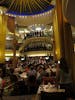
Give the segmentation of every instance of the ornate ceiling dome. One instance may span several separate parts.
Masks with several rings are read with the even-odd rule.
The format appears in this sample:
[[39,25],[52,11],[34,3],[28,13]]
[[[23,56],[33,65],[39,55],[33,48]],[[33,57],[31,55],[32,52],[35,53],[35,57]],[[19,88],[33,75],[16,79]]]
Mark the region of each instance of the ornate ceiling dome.
[[19,15],[33,15],[43,13],[46,11],[50,10],[51,9],[55,7],[52,5],[51,6],[51,1],[53,0],[0,0],[0,6],[3,6],[7,8],[8,9],[7,12],[8,13]]

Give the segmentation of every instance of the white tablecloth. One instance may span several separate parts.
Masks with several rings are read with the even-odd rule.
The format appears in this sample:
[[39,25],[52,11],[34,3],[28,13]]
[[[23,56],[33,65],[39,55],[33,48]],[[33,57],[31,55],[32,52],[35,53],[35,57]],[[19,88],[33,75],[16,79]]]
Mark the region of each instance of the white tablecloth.
[[26,79],[27,77],[27,73],[26,72],[22,72],[24,73],[20,74],[20,77]]
[[65,89],[56,88],[55,85],[50,85],[52,84],[48,85],[40,85],[38,89],[37,94],[40,94],[42,92],[40,91],[49,92],[65,92]]

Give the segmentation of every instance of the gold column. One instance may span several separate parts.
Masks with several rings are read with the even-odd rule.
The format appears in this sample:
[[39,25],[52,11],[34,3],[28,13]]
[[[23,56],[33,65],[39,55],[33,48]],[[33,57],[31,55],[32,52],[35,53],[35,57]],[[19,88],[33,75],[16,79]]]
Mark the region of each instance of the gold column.
[[60,40],[61,50],[61,56],[65,58],[66,59],[69,66],[72,66],[73,62],[73,50],[72,37],[72,33],[70,24],[66,21],[64,15],[63,17],[62,4],[62,0],[56,0],[56,7],[57,15],[58,27]]
[[60,41],[60,47],[61,53],[61,57],[64,57],[65,59],[65,54],[64,41],[64,31],[63,26],[64,22],[63,19],[62,6],[62,0],[56,0],[56,10],[57,16],[58,28],[59,35]]
[[3,14],[1,15],[0,16],[0,63],[4,63],[5,61],[5,46],[6,38],[7,26],[7,17]]
[[59,60],[61,57],[62,56],[61,51],[61,47],[60,38],[60,34],[58,28],[57,13],[55,9],[53,17],[54,18],[53,21],[54,33],[53,46],[54,44],[54,58],[55,60]]
[[[74,83],[74,77],[73,73],[74,75],[73,68],[73,49],[72,36],[71,26],[65,19],[63,14],[62,5],[62,0],[56,0],[56,8],[57,14],[58,28],[59,32],[60,42],[61,48],[60,46],[61,52],[61,57],[64,57],[66,59],[68,66],[71,71],[72,75],[71,73],[72,76],[70,77],[73,79],[73,83]],[[75,87],[73,84],[74,87],[75,89]]]
[[8,23],[7,26],[9,30],[9,31],[13,33],[13,59],[12,64],[13,62],[13,67],[16,67],[16,41],[15,28],[15,18],[14,17],[10,17],[9,15],[8,19]]

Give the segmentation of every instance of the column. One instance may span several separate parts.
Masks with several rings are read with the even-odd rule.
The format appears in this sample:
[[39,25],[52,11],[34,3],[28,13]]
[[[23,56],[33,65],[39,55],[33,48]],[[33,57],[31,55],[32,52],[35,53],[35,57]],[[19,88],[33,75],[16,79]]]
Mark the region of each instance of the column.
[[60,37],[60,33],[58,29],[58,25],[57,16],[56,10],[54,10],[53,19],[53,25],[54,29],[53,38],[53,42],[54,54],[54,60],[59,60],[61,57],[62,56],[61,49]]
[[[69,66],[72,65],[73,61],[72,63],[73,59],[73,50],[72,37],[71,25],[66,21],[68,20],[65,20],[65,19],[62,12],[62,0],[56,0],[56,7],[57,19],[58,29],[59,35],[58,33],[60,45],[60,50],[61,54],[60,52],[61,56],[59,57],[64,57],[66,59]],[[59,8],[60,8],[60,9],[59,10]],[[55,34],[56,34],[56,33],[55,32]],[[56,37],[55,38],[56,40]]]
[[65,57],[67,61],[69,68],[72,68],[73,64],[73,45],[72,36],[71,25],[67,22],[64,20],[64,43],[65,53]]
[[56,11],[57,17],[58,29],[60,41],[60,48],[61,52],[60,50],[61,54],[62,55],[60,56],[65,58],[65,54],[64,41],[64,32],[63,28],[64,24],[63,18],[62,7],[62,0],[56,0]]
[[8,22],[7,26],[9,30],[9,31],[13,33],[13,58],[12,65],[13,63],[13,68],[16,67],[16,41],[15,28],[15,18],[10,16],[8,18]]
[[6,38],[7,26],[7,18],[4,14],[0,14],[0,63],[4,63],[5,61],[5,48]]
[[[71,24],[70,26],[69,22],[66,21],[63,14],[62,7],[62,0],[56,0],[56,8],[57,16],[58,28],[60,40],[60,48],[61,52],[60,50],[61,54],[61,57],[64,57],[66,59],[69,69],[71,69],[72,74],[71,75],[71,76],[73,80],[73,84],[74,82],[73,69],[73,48],[72,37]],[[75,87],[74,84],[73,86]]]
[[74,54],[73,47],[72,35],[71,26],[68,22],[65,22],[64,25],[64,40],[65,46],[64,44],[65,50],[65,57],[67,61],[70,71],[71,69],[71,73],[73,84],[73,88],[75,93],[75,71],[74,67],[75,65],[73,64],[73,60],[75,63],[75,59],[73,59]]

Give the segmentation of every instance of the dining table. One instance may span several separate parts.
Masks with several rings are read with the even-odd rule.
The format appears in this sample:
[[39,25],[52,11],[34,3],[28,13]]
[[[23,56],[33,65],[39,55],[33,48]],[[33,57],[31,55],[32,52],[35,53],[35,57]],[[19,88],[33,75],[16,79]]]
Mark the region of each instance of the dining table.
[[53,100],[57,99],[60,100],[66,100],[65,93],[65,89],[60,89],[60,86],[56,87],[56,86],[57,85],[48,83],[47,85],[43,84],[39,85],[39,87],[37,91],[37,96],[35,97],[38,97],[38,100],[47,100],[45,99],[50,100],[50,99]]

